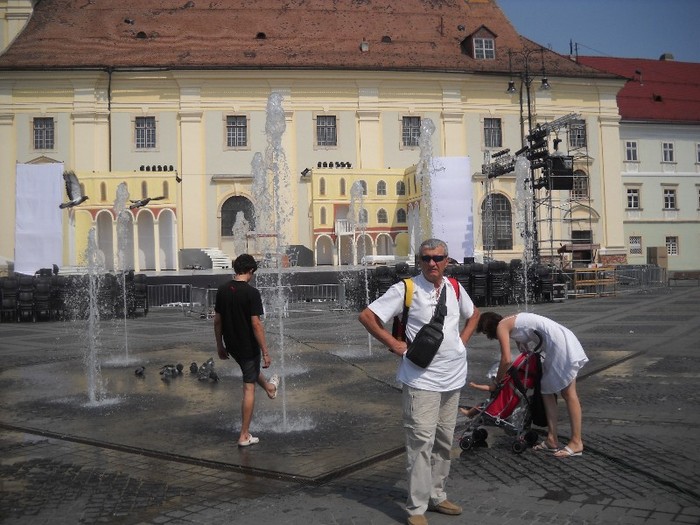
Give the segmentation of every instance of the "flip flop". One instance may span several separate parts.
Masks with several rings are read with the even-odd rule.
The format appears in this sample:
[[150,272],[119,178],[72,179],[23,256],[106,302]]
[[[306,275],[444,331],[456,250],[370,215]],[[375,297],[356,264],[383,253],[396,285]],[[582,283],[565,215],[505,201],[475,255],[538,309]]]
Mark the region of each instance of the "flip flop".
[[544,440],[531,448],[535,451],[542,451],[546,452],[555,453],[562,449],[559,447],[550,447],[547,442]]
[[269,393],[268,396],[271,399],[275,399],[277,396],[280,379],[278,375],[274,374],[269,381],[269,383],[274,385],[275,389],[274,394],[270,395]]
[[243,441],[239,441],[238,444],[239,447],[245,447],[259,443],[259,438],[251,435],[249,435],[248,439]]
[[570,457],[582,456],[583,455],[583,451],[574,452],[569,446],[566,446],[556,452],[560,452],[563,454],[559,455],[555,454],[555,457],[563,458]]

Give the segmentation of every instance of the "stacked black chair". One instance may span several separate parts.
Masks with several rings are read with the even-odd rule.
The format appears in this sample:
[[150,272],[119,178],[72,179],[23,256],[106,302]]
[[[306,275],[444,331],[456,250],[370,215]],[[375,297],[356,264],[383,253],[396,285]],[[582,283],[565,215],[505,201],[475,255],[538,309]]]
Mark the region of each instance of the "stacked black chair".
[[19,281],[17,297],[17,317],[18,321],[27,320],[36,321],[34,299],[34,280],[33,276],[28,276],[24,275],[19,278]]
[[487,304],[488,294],[488,278],[487,267],[481,263],[475,263],[471,265],[471,269],[472,291],[470,295],[475,304],[479,306],[483,306]]
[[51,317],[51,274],[39,273],[34,279],[34,314],[36,320],[49,320]]
[[456,279],[462,287],[463,287],[470,297],[472,297],[472,289],[471,268],[471,264],[460,265],[448,266],[446,273],[448,277],[452,277]]
[[535,296],[538,301],[553,301],[553,288],[554,280],[550,267],[543,265],[538,265],[535,269]]
[[519,259],[511,259],[509,266],[510,290],[509,299],[511,303],[520,304],[525,302],[526,296],[526,278],[522,261]]
[[146,277],[145,274],[136,274],[133,281],[134,283],[133,299],[134,305],[134,311],[138,309],[144,309],[144,316],[146,316],[148,312],[148,303]]
[[386,266],[379,266],[374,270],[373,279],[371,290],[373,293],[373,298],[376,299],[385,293],[392,285],[398,281],[396,272],[392,269]]
[[488,304],[493,305],[504,305],[508,303],[510,276],[509,269],[505,262],[501,261],[493,261],[488,264]]
[[13,322],[17,320],[17,306],[18,280],[14,277],[4,277],[0,279],[0,321],[4,321],[8,320]]
[[54,275],[51,277],[50,300],[50,317],[54,320],[62,320],[65,318],[66,310],[66,303],[68,292],[68,279],[62,275]]

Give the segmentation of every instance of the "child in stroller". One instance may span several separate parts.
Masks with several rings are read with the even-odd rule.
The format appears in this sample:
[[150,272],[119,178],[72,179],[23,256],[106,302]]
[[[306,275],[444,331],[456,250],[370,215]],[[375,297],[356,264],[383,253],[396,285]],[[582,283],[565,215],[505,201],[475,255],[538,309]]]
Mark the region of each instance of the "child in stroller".
[[543,408],[534,406],[542,404],[539,392],[539,381],[541,374],[539,345],[533,350],[528,350],[525,346],[509,368],[503,379],[499,382],[494,381],[498,365],[493,366],[489,374],[493,382],[489,385],[470,383],[471,387],[492,392],[490,398],[478,407],[460,408],[462,414],[472,418],[467,424],[460,440],[460,447],[464,450],[483,444],[488,436],[487,430],[481,425],[490,425],[500,427],[516,438],[512,446],[513,452],[520,453],[537,442],[538,433],[530,429],[532,423],[547,425],[543,415]]

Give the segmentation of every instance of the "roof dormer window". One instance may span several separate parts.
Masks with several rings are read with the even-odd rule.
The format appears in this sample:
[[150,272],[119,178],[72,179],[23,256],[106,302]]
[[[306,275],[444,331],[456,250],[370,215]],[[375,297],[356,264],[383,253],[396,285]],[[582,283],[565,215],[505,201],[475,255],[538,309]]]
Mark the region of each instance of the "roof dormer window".
[[474,58],[478,60],[495,60],[495,42],[494,38],[490,37],[474,37],[473,41],[474,43]]
[[497,35],[488,28],[482,25],[474,32],[469,35],[459,43],[463,53],[477,60],[495,60],[496,56],[496,39]]

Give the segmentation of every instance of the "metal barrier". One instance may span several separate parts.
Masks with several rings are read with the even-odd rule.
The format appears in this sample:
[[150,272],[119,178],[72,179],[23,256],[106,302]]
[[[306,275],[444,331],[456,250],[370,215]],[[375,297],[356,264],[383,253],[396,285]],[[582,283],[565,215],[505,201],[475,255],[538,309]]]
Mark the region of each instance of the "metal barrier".
[[618,266],[615,272],[618,284],[623,287],[631,288],[638,287],[650,287],[665,286],[667,281],[666,278],[666,269],[660,267],[647,265],[642,265],[638,266]]
[[[217,288],[200,288],[182,284],[160,284],[148,286],[148,299],[150,307],[181,308],[185,315],[191,315],[204,319],[213,319]],[[284,286],[280,295],[276,287],[259,287],[263,300],[265,312],[269,315],[277,315],[281,307],[283,317],[288,315],[287,306],[292,303],[321,302],[329,302],[345,304],[345,286],[341,284],[315,284],[307,285]]]
[[217,288],[200,288],[192,287],[191,292],[191,305],[190,312],[195,315],[203,319],[209,319],[214,317],[214,309],[217,291]]
[[157,285],[148,285],[147,289],[148,305],[151,307],[168,307],[188,309],[191,307],[191,292],[192,286],[188,284],[159,284]]

